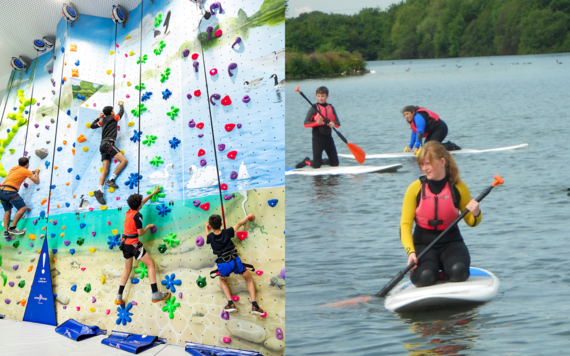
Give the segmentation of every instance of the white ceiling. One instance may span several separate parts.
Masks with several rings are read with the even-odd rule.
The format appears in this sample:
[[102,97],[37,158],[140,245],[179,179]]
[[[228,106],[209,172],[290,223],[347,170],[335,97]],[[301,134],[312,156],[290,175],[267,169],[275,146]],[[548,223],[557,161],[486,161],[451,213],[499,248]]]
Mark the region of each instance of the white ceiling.
[[62,17],[62,7],[63,3],[73,4],[80,14],[79,22],[82,14],[110,18],[113,5],[121,5],[129,11],[134,10],[142,0],[21,0],[1,0],[0,13],[0,91],[5,89],[11,70],[10,61],[12,57],[24,55],[32,59],[36,58],[36,52],[32,45],[34,40],[47,35],[56,35],[57,25]]

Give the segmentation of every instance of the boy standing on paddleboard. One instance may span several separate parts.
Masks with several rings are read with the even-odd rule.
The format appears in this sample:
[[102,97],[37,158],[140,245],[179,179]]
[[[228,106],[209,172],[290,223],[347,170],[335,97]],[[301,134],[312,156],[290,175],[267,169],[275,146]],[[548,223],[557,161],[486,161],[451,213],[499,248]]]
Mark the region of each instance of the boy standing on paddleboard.
[[[313,158],[312,162],[308,157],[304,160],[296,165],[297,169],[309,165],[313,168],[319,168],[323,165],[329,165],[334,167],[339,166],[339,160],[332,134],[332,128],[340,128],[340,123],[336,111],[332,105],[326,102],[330,93],[326,87],[322,86],[316,90],[316,97],[318,102],[316,105],[318,112],[312,107],[308,111],[306,118],[304,122],[304,127],[308,128],[312,128],[312,138]],[[324,150],[329,158],[322,161],[322,154]]]

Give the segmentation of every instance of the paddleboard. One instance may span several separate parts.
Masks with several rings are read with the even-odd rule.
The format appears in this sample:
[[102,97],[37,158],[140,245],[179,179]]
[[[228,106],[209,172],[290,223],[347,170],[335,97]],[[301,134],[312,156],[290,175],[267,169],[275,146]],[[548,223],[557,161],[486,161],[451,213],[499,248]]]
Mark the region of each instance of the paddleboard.
[[[454,155],[465,154],[471,154],[492,152],[509,151],[520,149],[528,147],[527,143],[518,145],[488,149],[477,150],[475,149],[465,149],[453,151],[449,152]],[[367,154],[365,159],[375,159],[398,158],[415,158],[414,152],[402,152],[400,153],[374,154]],[[337,154],[341,157],[349,158],[354,159],[354,156],[350,154]]]
[[452,282],[441,280],[432,286],[417,288],[410,282],[404,282],[395,287],[385,299],[385,307],[392,311],[404,311],[408,310],[438,307],[461,304],[482,303],[490,301],[497,293],[500,283],[498,278],[490,272],[480,268],[470,267],[470,276],[466,282]]
[[346,175],[353,174],[376,173],[396,172],[398,169],[402,168],[402,164],[392,164],[394,165],[380,166],[339,166],[335,167],[327,166],[321,166],[321,168],[315,169],[309,166],[299,169],[294,169],[292,168],[286,169],[286,175],[306,175],[310,176],[329,175]]

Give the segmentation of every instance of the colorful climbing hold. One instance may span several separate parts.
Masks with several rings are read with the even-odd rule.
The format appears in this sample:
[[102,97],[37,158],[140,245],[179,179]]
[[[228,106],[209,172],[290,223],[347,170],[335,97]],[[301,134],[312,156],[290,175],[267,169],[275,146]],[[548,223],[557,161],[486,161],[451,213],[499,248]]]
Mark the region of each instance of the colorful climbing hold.
[[172,95],[172,92],[167,88],[168,89],[164,89],[166,90],[162,92],[163,96],[163,99],[166,100]]
[[166,304],[162,309],[163,311],[168,313],[169,314],[169,318],[172,319],[174,318],[174,311],[175,313],[177,307],[180,307],[180,303],[175,303],[176,299],[176,297],[172,295],[166,300]]
[[201,209],[205,211],[208,211],[210,207],[210,203],[208,202],[206,203],[205,203],[201,205],[200,206]]
[[172,293],[173,293],[177,292],[176,291],[175,285],[181,285],[181,280],[177,280],[175,279],[175,275],[173,272],[170,276],[166,275],[165,274],[165,279],[161,281],[161,284],[165,286],[166,286],[167,291],[169,288]]
[[201,92],[200,90],[196,90],[195,92],[194,90],[194,96],[199,97],[201,96]]
[[233,195],[225,195],[224,193],[223,199],[226,200],[231,200],[233,197]]
[[205,155],[205,151],[202,149],[201,148],[198,152],[198,157],[200,157],[204,155]]
[[173,106],[171,106],[171,111],[167,112],[167,115],[170,116],[171,120],[174,120],[175,117],[178,116],[179,109]]
[[227,190],[228,188],[227,184],[223,183],[220,185],[220,189],[223,190]]
[[159,210],[158,214],[163,217],[165,217],[170,211],[171,213],[171,209],[167,207],[163,202],[161,205],[156,206],[156,209]]
[[215,35],[216,37],[220,37],[222,34],[223,33],[221,29],[217,29],[219,30],[216,30]]
[[251,100],[251,98],[247,95],[243,97],[242,100],[244,103],[249,103]]
[[137,284],[141,281],[137,278],[133,278],[132,280],[131,278],[131,283],[133,284]]
[[241,241],[245,240],[246,237],[247,239],[248,233],[247,231],[238,231],[236,234],[239,240]]
[[228,106],[232,104],[231,98],[227,95],[222,99],[222,101],[221,102],[223,106]]
[[235,46],[240,43],[242,42],[242,41],[241,37],[237,37],[233,44],[232,45],[231,47],[233,50],[234,46]]
[[235,128],[235,124],[231,123],[227,124],[224,127],[227,132],[228,132],[232,131]]
[[101,283],[104,284],[106,280],[106,276],[102,276],[101,279]]
[[237,64],[235,63],[231,63],[228,67],[228,72],[230,77],[234,76],[232,75],[234,74],[230,71],[237,68]]
[[126,187],[127,185],[131,189],[135,188],[133,187],[138,187],[138,183],[143,177],[144,176],[137,174],[139,173],[131,173],[128,180],[128,181],[125,182]]
[[207,161],[205,159],[201,159],[200,161],[200,165],[203,167],[207,165]]
[[214,100],[219,100],[221,97],[221,95],[216,93],[210,96],[210,103],[215,106],[217,104],[212,100],[216,99]]
[[231,342],[231,338],[229,337],[223,337],[222,340],[224,343],[229,343]]
[[159,165],[164,163],[160,156],[155,156],[154,158],[150,160],[150,164],[155,166],[158,167],[159,167]]
[[238,123],[237,126],[238,129],[241,129],[242,125],[243,124]]
[[237,152],[238,151],[230,151],[227,155],[227,157],[233,160],[236,158]]
[[200,288],[204,288],[207,284],[206,278],[199,275],[198,280],[197,278],[196,282],[199,287]]
[[204,238],[202,236],[198,236],[196,239],[196,244],[199,248],[200,247],[204,245]]
[[230,175],[230,178],[233,180],[237,179],[238,175],[238,173],[234,171],[232,171]]
[[268,200],[268,205],[271,207],[275,207],[277,205],[278,201],[278,199],[271,199],[273,200]]
[[158,248],[158,250],[162,255],[165,251],[166,253],[167,248],[165,244],[160,244]]
[[139,274],[140,272],[140,279],[144,279],[145,276],[148,277],[148,269],[146,265],[142,262],[140,262],[139,265],[140,268],[135,268],[134,271],[135,274]]
[[132,321],[131,316],[134,314],[129,312],[132,307],[132,303],[128,303],[127,307],[125,304],[120,305],[117,309],[118,315],[118,319],[116,320],[116,324],[119,325],[122,323],[124,326]]
[[276,327],[276,338],[280,340],[284,339],[283,338],[283,333],[282,329],[278,327],[277,329]]
[[261,270],[257,270],[255,273],[259,276],[261,276],[263,273],[263,271]]
[[169,244],[171,248],[174,248],[175,246],[180,244],[180,240],[176,239],[177,235],[178,234],[170,233],[166,236],[168,237],[163,238],[163,241],[168,244]]
[[214,68],[209,71],[209,72],[211,76],[215,76],[217,74],[217,70],[218,69]]
[[110,69],[105,72],[108,74],[108,75],[112,73],[112,70]]
[[78,285],[74,285],[71,287],[71,291],[72,291],[76,292],[77,286]]
[[180,140],[175,137],[173,137],[173,139],[168,141],[173,149],[177,148],[178,146],[181,142],[181,140]]

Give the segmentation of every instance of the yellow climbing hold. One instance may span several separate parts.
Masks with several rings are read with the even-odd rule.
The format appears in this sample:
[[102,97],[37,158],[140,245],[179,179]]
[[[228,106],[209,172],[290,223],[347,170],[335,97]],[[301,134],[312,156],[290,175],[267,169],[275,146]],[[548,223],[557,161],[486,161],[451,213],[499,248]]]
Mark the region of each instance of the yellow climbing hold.
[[131,85],[130,81],[127,81],[127,86],[131,86]]
[[95,253],[95,248],[89,248],[89,252],[94,253]]
[[129,128],[130,127],[135,125],[135,123],[131,121],[131,122],[128,123]]
[[89,123],[86,123],[86,127],[89,128],[91,128],[91,123],[87,122]]
[[112,70],[108,69],[110,70],[107,70],[106,72],[108,75],[112,73]]
[[90,149],[87,147],[83,147],[83,151],[86,152]]
[[114,53],[114,51],[110,51],[110,55],[113,55]]
[[130,34],[129,36],[126,36],[126,39],[130,39],[131,38]]
[[90,308],[91,313],[92,312],[95,312],[96,311],[95,308]]
[[88,195],[90,196],[94,196],[94,191],[91,191],[91,193],[90,191]]
[[115,188],[111,187],[107,190],[111,193],[113,193],[115,190]]
[[124,156],[125,152],[124,150],[123,150],[120,151]]
[[103,170],[103,167],[100,167],[100,171],[102,174]]
[[107,277],[103,276],[101,278],[101,283],[104,284],[106,280],[106,278]]
[[118,234],[118,230],[117,229],[113,229],[112,232],[113,235],[117,235]]
[[107,207],[105,206],[100,206],[100,209],[103,210],[107,210]]
[[133,56],[135,54],[134,51],[132,51],[128,54],[131,56]]
[[30,234],[29,237],[30,240],[35,240],[36,238],[37,237],[33,234]]

